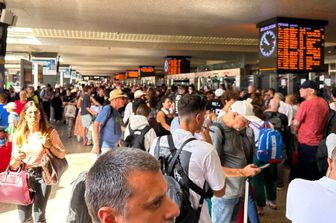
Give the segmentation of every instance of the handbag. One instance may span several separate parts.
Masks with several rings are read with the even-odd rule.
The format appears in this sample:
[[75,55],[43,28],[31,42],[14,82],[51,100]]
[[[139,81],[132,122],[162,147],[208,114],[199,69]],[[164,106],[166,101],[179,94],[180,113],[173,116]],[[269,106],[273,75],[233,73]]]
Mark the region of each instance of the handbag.
[[67,169],[68,167],[68,163],[66,159],[65,158],[61,159],[51,154],[46,152],[43,156],[41,162],[43,171],[42,173],[42,177],[44,181],[47,185],[50,185],[57,184],[63,174]]
[[29,205],[33,203],[35,195],[35,177],[33,174],[26,172],[26,168],[24,164],[20,166],[19,170],[14,172],[8,167],[5,172],[0,173],[0,203],[16,204],[21,205]]
[[[44,181],[47,185],[51,185],[56,184],[58,183],[61,177],[68,167],[68,163],[66,159],[65,158],[61,159],[55,156],[49,149],[45,149],[45,153],[42,158],[41,161],[41,165],[43,170],[42,173],[42,177]],[[48,130],[47,138],[48,137],[49,137],[52,130],[50,131]]]

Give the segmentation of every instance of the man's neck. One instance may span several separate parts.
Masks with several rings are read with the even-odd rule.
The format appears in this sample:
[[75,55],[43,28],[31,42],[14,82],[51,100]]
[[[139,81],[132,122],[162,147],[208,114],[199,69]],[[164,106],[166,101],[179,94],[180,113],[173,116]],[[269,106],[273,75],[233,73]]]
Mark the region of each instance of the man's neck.
[[313,99],[317,97],[317,95],[313,94],[312,95],[308,95],[305,100],[308,100],[306,101]]
[[180,128],[186,131],[188,131],[192,133],[193,134],[195,134],[196,131],[194,127],[193,129],[193,126],[191,126],[184,122],[180,122]]

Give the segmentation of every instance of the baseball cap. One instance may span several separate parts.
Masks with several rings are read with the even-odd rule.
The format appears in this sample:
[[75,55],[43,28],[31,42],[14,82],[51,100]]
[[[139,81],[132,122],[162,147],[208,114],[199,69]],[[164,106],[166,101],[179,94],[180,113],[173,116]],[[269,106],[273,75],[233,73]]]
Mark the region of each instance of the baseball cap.
[[332,153],[336,146],[336,135],[335,133],[331,133],[331,135],[330,133],[326,139],[326,145],[328,153],[328,158],[332,159],[331,158]]
[[215,96],[217,97],[221,97],[224,93],[225,91],[223,89],[219,88],[220,89],[215,90]]
[[263,121],[260,118],[256,117],[253,111],[253,107],[252,104],[245,100],[243,101],[238,101],[234,102],[231,106],[231,111],[233,112],[237,112],[237,113],[245,118],[250,121],[255,123],[259,123]]
[[10,102],[3,107],[6,109],[16,109],[16,104],[14,102]]
[[146,93],[141,90],[136,90],[134,94],[134,98],[139,98],[144,95],[146,95]]
[[299,87],[305,89],[310,88],[316,90],[318,90],[318,86],[317,85],[314,81],[310,80],[307,80]]
[[123,92],[119,89],[115,89],[117,90],[112,90],[109,95],[109,99],[110,101],[115,99],[118,98],[122,97],[127,98],[127,96],[123,94]]

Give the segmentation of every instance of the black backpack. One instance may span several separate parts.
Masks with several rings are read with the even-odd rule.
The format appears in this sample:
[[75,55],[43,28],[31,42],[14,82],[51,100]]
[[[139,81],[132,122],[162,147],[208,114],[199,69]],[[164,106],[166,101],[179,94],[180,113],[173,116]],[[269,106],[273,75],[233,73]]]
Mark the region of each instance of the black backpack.
[[327,122],[325,128],[325,137],[326,137],[331,133],[336,130],[336,111],[335,111],[332,109],[331,108],[328,114]]
[[[196,140],[195,138],[190,138],[183,143],[179,149],[176,149],[173,140],[171,133],[168,137],[168,141],[170,153],[168,156],[161,156],[160,151],[160,141],[161,137],[158,138],[155,150],[155,157],[159,160],[161,164],[161,168],[164,175],[168,184],[168,197],[178,206],[180,210],[180,214],[175,222],[178,223],[191,223],[189,222],[197,223],[199,220],[203,203],[205,198],[212,196],[212,192],[206,192],[206,181],[202,189],[191,181],[187,174],[184,170],[180,159],[180,155],[184,146],[191,141]],[[189,199],[190,197],[189,188],[201,196],[199,203],[197,210],[193,208]]]
[[321,177],[325,176],[328,169],[328,150],[326,144],[326,139],[323,139],[320,143],[317,149],[316,154],[316,159],[319,175],[319,177]]
[[277,113],[273,115],[272,113],[272,117],[270,117],[267,121],[273,125],[273,129],[278,131],[282,132],[284,131],[284,127],[279,113]]
[[146,151],[145,148],[144,139],[145,141],[145,134],[152,128],[149,126],[144,127],[146,128],[136,130],[132,130],[130,126],[128,127],[129,131],[129,135],[126,138],[123,143],[123,146],[128,147],[136,148]]
[[84,200],[85,188],[85,183],[87,172],[88,171],[85,171],[80,173],[76,180],[72,183],[73,187],[71,195],[70,204],[69,210],[66,222],[69,223],[91,223],[92,221],[87,208],[86,203]]

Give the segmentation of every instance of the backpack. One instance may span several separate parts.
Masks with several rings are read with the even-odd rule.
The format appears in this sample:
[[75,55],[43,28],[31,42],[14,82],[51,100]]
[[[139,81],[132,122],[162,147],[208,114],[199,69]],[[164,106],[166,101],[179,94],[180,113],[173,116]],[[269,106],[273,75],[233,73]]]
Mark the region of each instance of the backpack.
[[319,175],[321,177],[325,176],[328,169],[328,161],[327,163],[328,157],[328,151],[326,143],[326,138],[322,140],[319,145],[316,152],[316,161],[318,169]]
[[[222,148],[225,144],[225,131],[222,125],[218,122],[216,122],[212,123],[209,127],[211,132],[211,127],[214,126],[219,129],[222,137],[220,148]],[[221,149],[217,148],[216,148],[217,150],[217,154],[218,152],[219,157],[221,157]]]
[[[160,148],[161,150],[160,141],[161,137],[158,138],[157,143],[155,149],[155,157],[160,161],[161,165],[161,169],[166,179],[168,186],[168,197],[178,206],[180,210],[180,214],[177,218],[175,222],[178,223],[188,223],[193,222],[197,223],[199,220],[204,200],[206,197],[210,197],[213,195],[210,193],[206,193],[206,181],[202,189],[194,183],[193,183],[185,172],[182,166],[180,155],[184,146],[191,141],[196,140],[195,138],[190,138],[183,143],[179,149],[176,148],[173,141],[172,135],[171,134],[166,137],[168,137],[168,141],[170,153],[168,156],[160,156]],[[197,210],[193,208],[189,199],[190,195],[189,190],[192,190],[201,196],[199,203]],[[183,161],[189,162],[187,159]]]
[[151,128],[150,126],[146,126],[144,129],[132,130],[130,126],[129,127],[129,134],[126,138],[123,143],[123,146],[128,147],[142,149],[140,150],[146,151],[144,142],[145,140],[145,135]]
[[283,146],[281,133],[277,130],[270,128],[268,122],[264,122],[264,125],[261,126],[257,126],[255,122],[251,124],[259,128],[259,134],[256,147],[257,147],[256,155],[258,160],[265,163],[280,163],[282,160],[282,152]]
[[331,108],[328,114],[327,122],[325,128],[325,137],[326,137],[336,129],[336,111],[335,111],[332,109]]
[[285,130],[284,129],[283,127],[282,120],[280,118],[280,114],[278,113],[276,113],[276,115],[271,117],[271,118],[267,120],[267,121],[273,125],[274,130],[281,131]]
[[91,223],[92,221],[88,211],[88,209],[84,200],[85,188],[85,182],[87,174],[87,171],[85,171],[80,173],[76,180],[72,183],[73,187],[71,195],[69,210],[66,223]]

